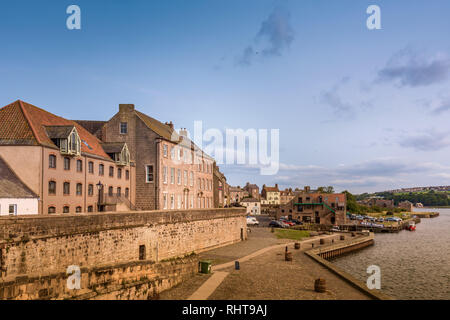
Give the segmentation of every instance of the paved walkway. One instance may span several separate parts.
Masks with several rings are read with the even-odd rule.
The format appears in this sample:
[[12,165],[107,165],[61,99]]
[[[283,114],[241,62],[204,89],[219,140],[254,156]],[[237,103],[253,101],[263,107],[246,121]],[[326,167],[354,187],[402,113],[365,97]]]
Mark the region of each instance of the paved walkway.
[[[165,299],[183,300],[230,299],[363,299],[367,297],[325,268],[313,261],[302,252],[306,249],[319,246],[320,238],[327,239],[327,244],[333,239],[338,239],[340,235],[329,235],[307,239],[301,241],[301,250],[294,250],[293,245],[296,241],[285,239],[278,239],[267,228],[254,228],[246,241],[202,253],[199,258],[213,260],[213,274],[197,274],[176,287],[161,293],[160,298]],[[314,293],[313,282],[318,277],[325,277],[331,289],[325,294]],[[287,244],[294,257],[294,262],[284,262],[284,248]],[[241,270],[234,270],[235,260],[240,262]]]

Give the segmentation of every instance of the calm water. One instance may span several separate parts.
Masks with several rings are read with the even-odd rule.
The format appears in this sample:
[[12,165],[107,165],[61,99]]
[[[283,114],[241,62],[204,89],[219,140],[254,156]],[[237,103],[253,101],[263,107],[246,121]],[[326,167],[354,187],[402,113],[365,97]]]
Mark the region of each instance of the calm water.
[[381,269],[381,288],[383,292],[397,299],[450,299],[450,209],[416,209],[420,211],[429,211],[440,212],[440,217],[431,219],[422,219],[415,232],[403,231],[396,234],[375,234],[375,246],[332,260],[336,265],[350,273],[357,278],[366,282],[368,275],[365,271],[369,265],[378,265]]

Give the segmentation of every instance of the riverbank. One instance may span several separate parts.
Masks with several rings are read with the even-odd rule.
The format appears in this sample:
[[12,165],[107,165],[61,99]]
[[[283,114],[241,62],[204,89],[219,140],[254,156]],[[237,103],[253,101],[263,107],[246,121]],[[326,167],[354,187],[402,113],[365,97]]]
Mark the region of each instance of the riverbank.
[[396,299],[450,299],[450,292],[448,288],[450,281],[450,254],[447,246],[450,241],[450,209],[430,208],[426,209],[418,209],[413,214],[420,213],[428,214],[432,212],[440,212],[439,216],[433,219],[422,219],[415,232],[402,232],[389,234],[377,233],[375,237],[375,246],[331,260],[333,264],[361,281],[367,279],[366,269],[370,265],[378,265],[381,270],[381,290]]
[[[313,248],[321,248],[331,244],[341,242],[339,234],[308,238],[302,241],[300,250],[294,250],[294,241],[286,239],[279,239],[267,228],[253,228],[247,241],[202,253],[201,259],[213,260],[213,271],[226,273],[226,275],[220,275],[218,282],[213,280],[209,282],[214,288],[208,287],[208,299],[225,299],[250,300],[261,299],[290,300],[356,300],[373,298],[360,290],[326,266],[322,265],[305,255],[305,251]],[[198,274],[185,282],[161,294],[160,299],[187,299],[193,296],[198,297],[202,295],[193,295],[210,279],[212,275]],[[327,286],[327,293],[314,292],[314,281],[318,278],[326,279]],[[288,245],[294,261],[284,261],[285,245]],[[240,270],[235,270],[234,265],[235,260],[240,260]],[[320,238],[327,238],[322,245]],[[273,249],[267,248],[271,246],[279,246]]]

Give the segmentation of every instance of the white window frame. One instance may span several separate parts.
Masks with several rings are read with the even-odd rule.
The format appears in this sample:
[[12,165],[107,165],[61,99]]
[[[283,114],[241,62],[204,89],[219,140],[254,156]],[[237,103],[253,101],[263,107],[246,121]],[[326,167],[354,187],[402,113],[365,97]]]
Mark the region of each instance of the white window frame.
[[163,169],[163,183],[166,184],[167,184],[168,181],[167,176],[167,166],[164,166]]
[[[146,178],[146,183],[154,183],[155,178],[154,171],[154,165],[150,164],[149,164],[145,166],[145,171],[146,175],[145,180]],[[150,166],[152,169],[152,179],[150,182],[149,177],[149,170]]]

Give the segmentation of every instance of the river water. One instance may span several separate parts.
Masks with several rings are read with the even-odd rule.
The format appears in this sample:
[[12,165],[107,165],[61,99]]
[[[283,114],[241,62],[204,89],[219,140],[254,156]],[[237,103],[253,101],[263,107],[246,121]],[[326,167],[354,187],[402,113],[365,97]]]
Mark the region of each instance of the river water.
[[334,264],[361,280],[365,283],[369,275],[366,271],[368,266],[373,265],[379,266],[381,270],[381,291],[397,299],[450,299],[450,209],[415,209],[419,211],[425,211],[440,212],[440,217],[428,219],[421,219],[421,223],[417,224],[416,232],[403,231],[391,234],[379,233],[375,234],[375,245],[333,260]]

